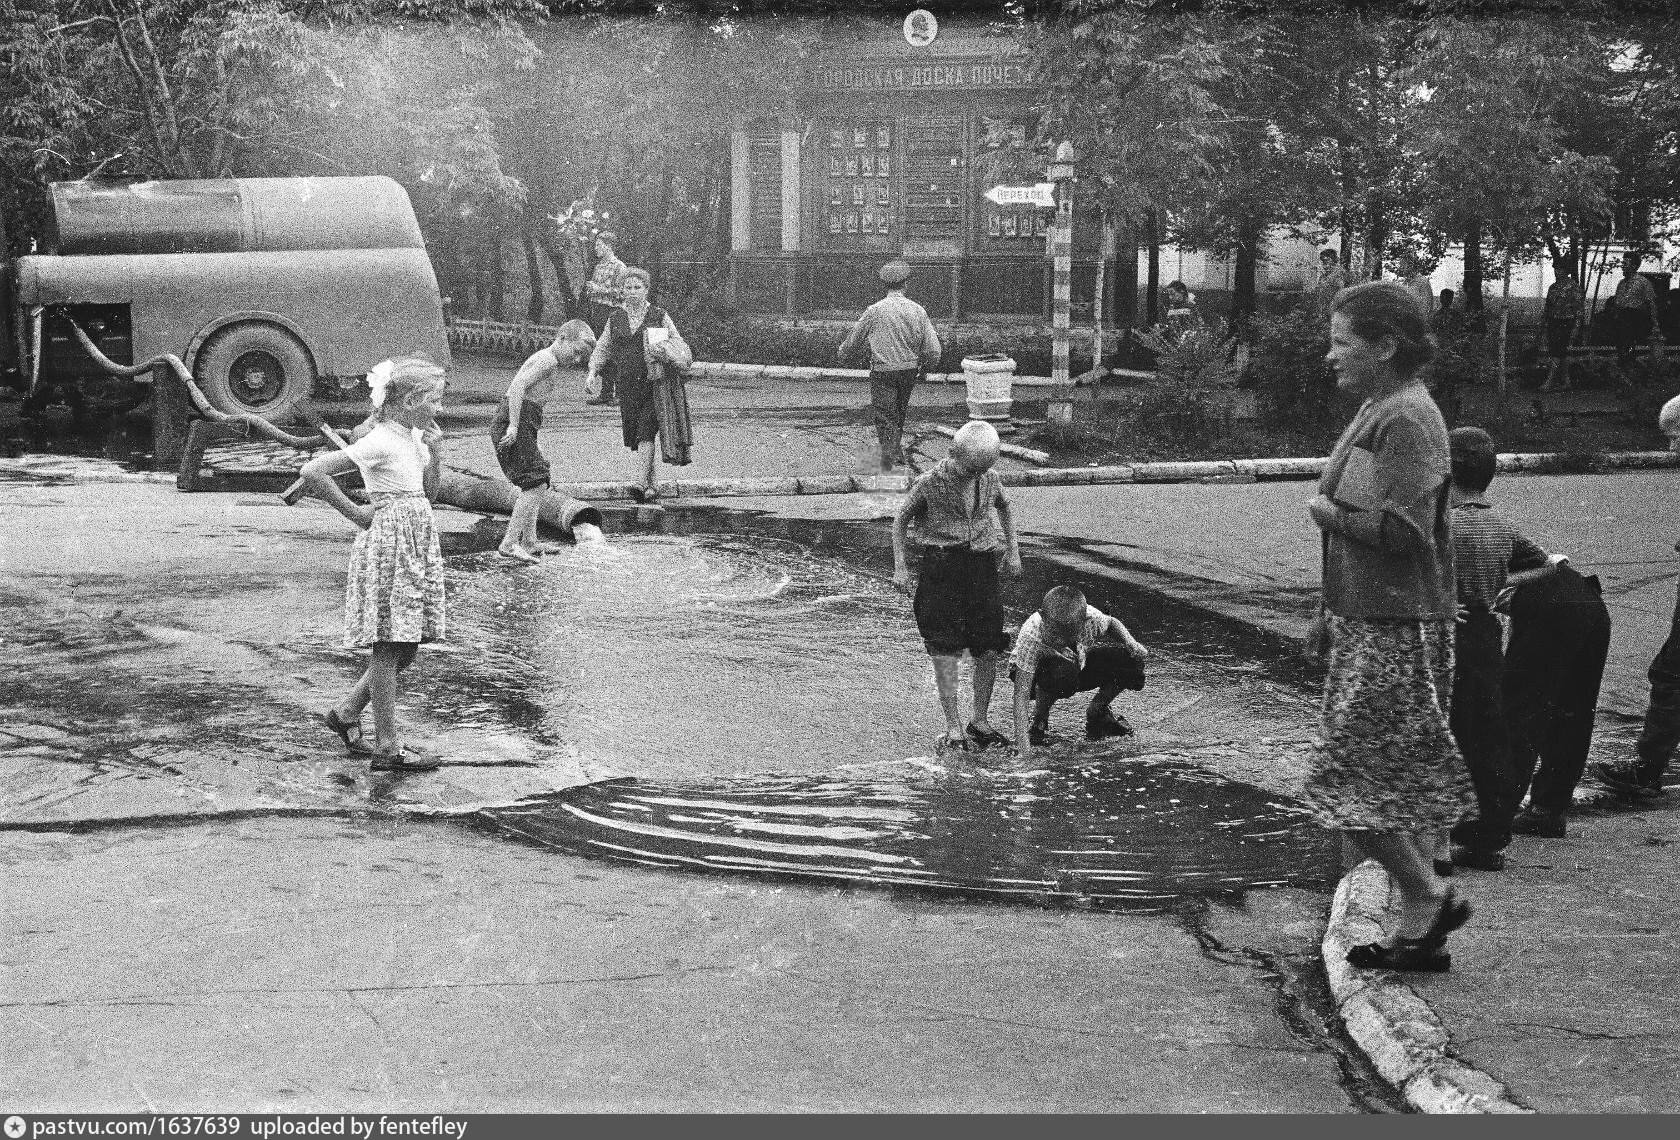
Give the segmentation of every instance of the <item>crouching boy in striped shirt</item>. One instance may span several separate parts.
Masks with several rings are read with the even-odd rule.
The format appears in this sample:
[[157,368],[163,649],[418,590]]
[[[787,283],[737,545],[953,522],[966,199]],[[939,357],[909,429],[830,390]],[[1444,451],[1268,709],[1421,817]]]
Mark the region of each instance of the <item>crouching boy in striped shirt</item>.
[[[1025,621],[1018,632],[1010,661],[1010,675],[1015,687],[1014,726],[1020,755],[1029,755],[1033,747],[1049,744],[1048,725],[1049,711],[1056,701],[1083,691],[1095,690],[1086,714],[1086,737],[1093,740],[1132,734],[1130,725],[1111,710],[1111,703],[1123,689],[1141,690],[1144,686],[1143,663],[1149,653],[1121,621],[1090,605],[1078,587],[1062,585],[1047,591],[1040,609]],[[1103,643],[1104,636],[1113,635],[1120,644]],[[1030,726],[1027,721],[1029,700],[1034,704]]]

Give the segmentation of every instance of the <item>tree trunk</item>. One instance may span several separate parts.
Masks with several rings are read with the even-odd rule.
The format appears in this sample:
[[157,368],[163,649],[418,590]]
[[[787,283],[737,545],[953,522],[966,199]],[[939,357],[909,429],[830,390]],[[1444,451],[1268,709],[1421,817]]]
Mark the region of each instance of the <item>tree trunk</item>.
[[1239,241],[1236,249],[1231,316],[1233,332],[1246,341],[1248,328],[1257,308],[1257,281],[1261,236],[1259,220],[1251,215],[1245,215],[1239,222]]
[[1111,215],[1104,208],[1101,213],[1101,238],[1093,288],[1092,323],[1092,370],[1100,374],[1103,368],[1106,306],[1106,273],[1108,261],[1114,256],[1116,240],[1115,229]]
[[542,277],[541,265],[534,240],[528,230],[520,234],[525,255],[531,295],[526,314],[526,322],[533,325],[541,324],[545,308],[545,290]]
[[493,230],[489,235],[485,252],[485,265],[489,278],[490,312],[496,320],[505,319],[506,284],[502,261],[502,235],[499,230]]
[[1483,309],[1482,293],[1484,273],[1482,255],[1482,219],[1473,217],[1466,224],[1463,238],[1464,260],[1464,276],[1462,284],[1465,311],[1469,313],[1481,313]]
[[1159,211],[1151,209],[1148,215],[1148,250],[1147,273],[1145,302],[1146,306],[1146,324],[1152,327],[1159,322],[1159,311],[1158,298],[1160,270],[1160,234]]
[[1510,293],[1512,269],[1511,254],[1508,249],[1505,254],[1498,336],[1497,359],[1497,392],[1501,410],[1507,393],[1507,344],[1509,321]]
[[[662,168],[652,231],[652,240],[647,251],[645,267],[649,272],[652,284],[650,291],[657,290],[663,279],[670,211],[675,177],[674,167],[668,160]],[[667,297],[662,297],[662,304],[667,307],[676,308],[676,301]]]
[[1366,259],[1366,280],[1381,280],[1383,267],[1383,250],[1386,243],[1386,207],[1381,195],[1373,194],[1368,201],[1369,222],[1368,233],[1368,253]]
[[1138,325],[1138,273],[1137,269],[1138,235],[1136,228],[1128,226],[1118,243],[1115,264],[1115,280],[1113,288],[1115,296],[1115,325],[1118,330],[1128,330]]

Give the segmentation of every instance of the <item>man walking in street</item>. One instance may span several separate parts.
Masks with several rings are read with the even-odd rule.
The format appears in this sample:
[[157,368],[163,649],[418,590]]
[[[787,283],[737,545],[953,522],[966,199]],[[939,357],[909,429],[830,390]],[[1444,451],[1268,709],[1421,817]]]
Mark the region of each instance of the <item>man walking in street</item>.
[[842,362],[852,359],[867,344],[870,361],[871,402],[880,451],[880,470],[888,473],[905,462],[902,441],[905,418],[915,383],[924,369],[938,362],[943,348],[925,308],[905,295],[904,286],[912,268],[901,259],[884,264],[878,275],[886,287],[886,295],[866,309],[839,346],[838,355]]

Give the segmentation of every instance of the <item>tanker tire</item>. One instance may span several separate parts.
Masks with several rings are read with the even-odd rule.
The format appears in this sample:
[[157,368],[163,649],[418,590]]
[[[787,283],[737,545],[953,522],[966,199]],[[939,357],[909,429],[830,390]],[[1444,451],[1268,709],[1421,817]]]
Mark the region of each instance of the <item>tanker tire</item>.
[[206,397],[215,408],[230,414],[253,413],[273,422],[286,418],[298,401],[312,394],[317,374],[307,350],[291,333],[275,325],[258,322],[245,322],[218,331],[204,344],[195,361],[194,376]]

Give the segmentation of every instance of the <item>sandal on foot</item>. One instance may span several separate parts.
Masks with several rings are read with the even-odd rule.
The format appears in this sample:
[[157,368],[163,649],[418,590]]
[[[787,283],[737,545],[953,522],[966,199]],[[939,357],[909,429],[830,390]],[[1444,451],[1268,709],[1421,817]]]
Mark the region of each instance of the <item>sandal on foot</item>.
[[374,771],[426,771],[436,769],[442,765],[442,759],[436,756],[419,752],[405,745],[399,752],[375,751],[370,766]]
[[935,743],[935,755],[943,755],[953,752],[966,753],[970,751],[970,746],[966,735],[948,732],[940,736]]
[[1469,903],[1457,898],[1453,890],[1449,889],[1439,905],[1434,919],[1429,929],[1421,939],[1411,940],[1438,948],[1443,945],[1448,935],[1453,931],[1464,925],[1473,914],[1473,909]]
[[981,750],[994,745],[1009,747],[1013,742],[999,731],[989,727],[981,727],[972,722],[966,726],[966,734]]
[[347,751],[353,754],[364,755],[372,755],[376,751],[364,741],[362,728],[359,722],[344,721],[338,714],[336,708],[328,711],[324,717],[326,725],[340,736]]
[[1354,946],[1346,954],[1347,964],[1360,969],[1381,969],[1411,972],[1445,972],[1451,968],[1451,955],[1440,944],[1432,945],[1421,939],[1402,939],[1392,948],[1381,943],[1370,943]]

